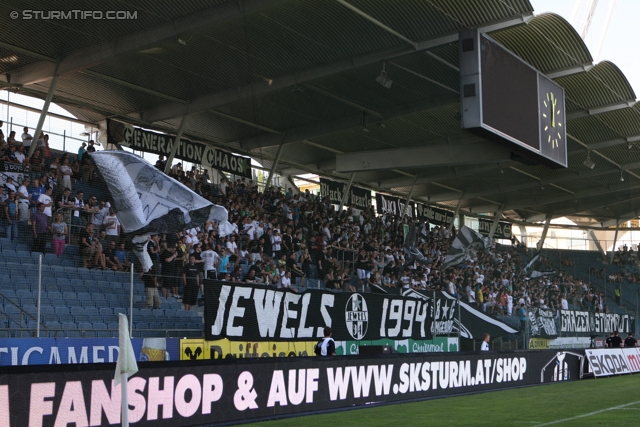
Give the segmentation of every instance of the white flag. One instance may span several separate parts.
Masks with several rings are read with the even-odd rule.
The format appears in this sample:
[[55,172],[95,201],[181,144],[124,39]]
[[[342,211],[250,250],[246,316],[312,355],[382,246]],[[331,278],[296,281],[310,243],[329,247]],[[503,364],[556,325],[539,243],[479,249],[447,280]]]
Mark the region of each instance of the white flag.
[[119,312],[119,352],[114,379],[114,384],[116,385],[120,384],[121,380],[122,374],[126,374],[126,379],[138,372],[138,368],[130,337],[127,316]]

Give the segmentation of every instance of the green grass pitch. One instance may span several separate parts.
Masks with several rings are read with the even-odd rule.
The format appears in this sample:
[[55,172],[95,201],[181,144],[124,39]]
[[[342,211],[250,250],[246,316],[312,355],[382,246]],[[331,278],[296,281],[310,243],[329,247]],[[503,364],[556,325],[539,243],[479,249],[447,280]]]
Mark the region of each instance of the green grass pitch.
[[249,424],[254,427],[288,427],[365,426],[370,427],[457,426],[493,426],[540,427],[549,425],[560,426],[640,426],[640,375],[628,375],[619,377],[603,378],[491,392],[465,396],[442,398],[411,403],[380,406],[317,415],[289,418]]

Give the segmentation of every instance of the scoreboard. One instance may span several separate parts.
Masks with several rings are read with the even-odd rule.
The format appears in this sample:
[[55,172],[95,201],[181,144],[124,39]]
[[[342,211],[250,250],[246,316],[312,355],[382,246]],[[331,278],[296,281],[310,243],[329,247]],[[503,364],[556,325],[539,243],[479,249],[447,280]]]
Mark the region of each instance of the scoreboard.
[[462,124],[463,128],[479,134],[488,139],[508,144],[512,151],[525,158],[554,168],[567,167],[567,153],[565,99],[564,89],[552,81],[494,40],[474,29],[460,31],[460,63]]

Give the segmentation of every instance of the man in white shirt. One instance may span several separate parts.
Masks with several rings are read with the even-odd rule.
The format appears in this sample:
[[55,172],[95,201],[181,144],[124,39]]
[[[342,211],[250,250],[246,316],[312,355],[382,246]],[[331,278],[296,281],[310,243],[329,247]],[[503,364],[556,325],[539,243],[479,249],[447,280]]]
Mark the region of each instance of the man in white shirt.
[[118,243],[120,232],[121,227],[117,218],[115,211],[113,207],[108,207],[108,215],[104,217],[102,225],[106,233],[106,240]]
[[29,203],[30,197],[29,193],[28,188],[30,182],[28,178],[25,178],[22,183],[19,187],[16,195],[17,195],[19,218],[19,222],[27,222],[29,215]]
[[282,288],[289,289],[297,293],[297,288],[291,286],[291,273],[287,270],[284,275],[284,276],[281,277],[280,282]]
[[16,150],[13,155],[14,155],[15,159],[21,164],[23,164],[25,159],[24,148],[23,146],[18,146]]
[[483,341],[481,345],[481,351],[488,351],[490,350],[489,345],[490,335],[486,333],[484,333],[483,336]]
[[212,248],[211,244],[207,244],[206,250],[200,254],[202,260],[204,261],[203,270],[207,278],[217,279],[217,268],[220,261],[220,257]]
[[23,146],[27,148],[30,147],[32,142],[33,138],[28,132],[29,132],[29,128],[25,126],[23,130],[24,132],[21,137],[22,139]]
[[38,199],[38,203],[43,203],[45,207],[44,212],[42,212],[50,218],[52,217],[52,212],[53,200],[51,197],[52,191],[53,191],[51,187],[47,187],[45,193],[40,195]]
[[[230,258],[230,262],[236,262],[238,257],[238,249],[237,245],[235,241],[235,236],[231,235],[225,246],[226,248],[226,253],[229,257]],[[235,258],[231,258],[234,257],[235,255]]]

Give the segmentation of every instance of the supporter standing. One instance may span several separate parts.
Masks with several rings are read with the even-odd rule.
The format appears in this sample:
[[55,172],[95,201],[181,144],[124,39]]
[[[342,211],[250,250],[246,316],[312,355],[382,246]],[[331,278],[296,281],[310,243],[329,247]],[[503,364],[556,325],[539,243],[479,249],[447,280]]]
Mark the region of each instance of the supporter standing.
[[517,315],[520,321],[520,330],[522,331],[526,331],[527,316],[527,312],[525,308],[525,304],[521,303],[520,307],[517,311]]
[[50,226],[50,230],[52,234],[52,248],[53,252],[57,257],[63,254],[65,246],[65,241],[68,230],[67,224],[62,220],[62,216],[59,212],[54,215],[54,220]]
[[186,311],[190,311],[192,307],[197,304],[197,300],[200,282],[199,269],[195,263],[196,259],[192,253],[189,257],[189,263],[183,267],[183,272],[184,294],[183,301]]
[[51,187],[47,187],[44,194],[41,194],[38,198],[38,203],[42,203],[45,206],[44,213],[49,219],[51,223],[52,213],[53,200],[51,196],[53,191]]
[[72,189],[71,177],[73,176],[73,171],[70,165],[69,164],[69,158],[64,158],[63,163],[60,167],[59,171],[62,177],[62,185],[65,189],[66,188]]
[[29,133],[29,129],[28,127],[24,127],[23,129],[23,133],[21,137],[22,141],[22,146],[26,148],[30,148],[33,138]]
[[103,270],[106,269],[106,265],[103,254],[103,249],[99,241],[94,236],[93,224],[89,223],[80,233],[80,243],[83,265],[84,268],[95,267],[101,267]]
[[48,217],[44,213],[45,207],[43,203],[38,203],[36,212],[31,215],[31,219],[33,236],[33,252],[40,252],[44,253],[46,242],[47,233],[48,227]]
[[213,279],[217,279],[217,269],[220,262],[220,258],[218,254],[214,251],[212,246],[209,242],[206,246],[206,250],[202,252],[201,256],[204,262],[203,271],[204,269],[205,278]]
[[4,212],[4,218],[7,224],[6,227],[6,237],[14,241],[18,241],[18,219],[19,221],[18,209],[16,199],[16,191],[9,191],[7,200],[5,201]]
[[161,305],[161,301],[159,296],[156,282],[156,278],[151,274],[151,271],[150,271],[143,274],[141,278],[145,288],[145,295],[146,299],[145,304],[146,308],[153,309],[158,309]]
[[[164,298],[169,298],[171,291],[178,287],[178,284],[176,274],[176,259],[179,257],[175,246],[168,245],[160,255],[162,271],[162,293]],[[178,294],[174,290],[173,297],[178,298]]]
[[86,148],[87,144],[83,142],[81,146],[78,150],[77,157],[78,161],[81,162],[84,154],[86,153]]
[[611,339],[611,347],[614,348],[618,348],[622,347],[623,342],[619,335],[618,331],[614,331],[613,336]]
[[627,338],[625,339],[624,344],[625,347],[637,347],[637,341],[634,337],[632,333],[629,333]]
[[17,194],[19,221],[22,223],[26,223],[29,218],[29,205],[30,197],[28,188],[30,183],[29,178],[25,177],[18,189]]
[[105,216],[103,220],[103,227],[106,232],[106,238],[108,241],[118,243],[121,229],[120,224],[117,218],[115,209],[111,205],[108,209],[108,215]]

